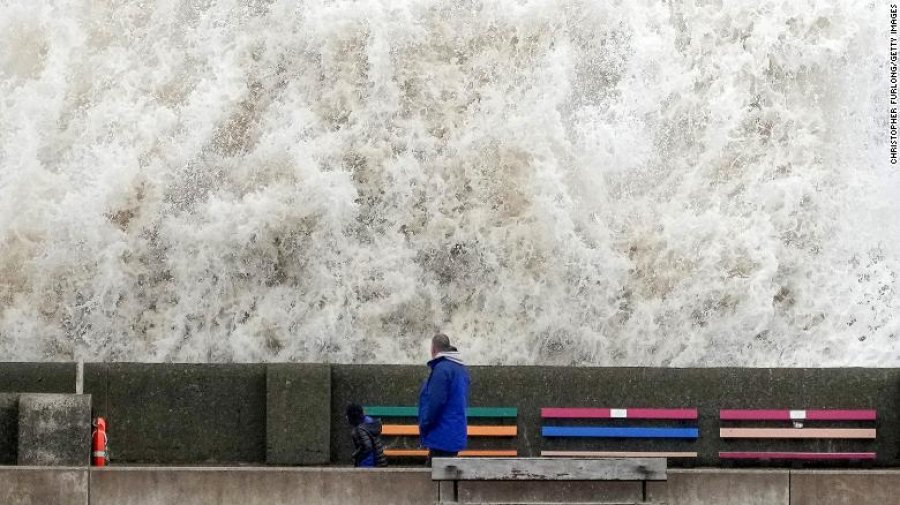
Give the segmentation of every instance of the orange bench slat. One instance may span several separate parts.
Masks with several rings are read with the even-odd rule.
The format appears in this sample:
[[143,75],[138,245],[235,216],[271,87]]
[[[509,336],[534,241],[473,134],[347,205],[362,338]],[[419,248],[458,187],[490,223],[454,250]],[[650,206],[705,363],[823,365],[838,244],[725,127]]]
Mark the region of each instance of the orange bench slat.
[[[511,450],[464,450],[458,454],[463,457],[515,457],[519,454],[513,449]],[[426,457],[429,452],[425,449],[385,449],[385,455],[389,457]]]
[[[469,425],[467,432],[468,436],[478,436],[513,437],[517,436],[517,426],[497,426]],[[382,434],[390,436],[415,436],[419,435],[419,427],[416,425],[384,425],[382,429]]]

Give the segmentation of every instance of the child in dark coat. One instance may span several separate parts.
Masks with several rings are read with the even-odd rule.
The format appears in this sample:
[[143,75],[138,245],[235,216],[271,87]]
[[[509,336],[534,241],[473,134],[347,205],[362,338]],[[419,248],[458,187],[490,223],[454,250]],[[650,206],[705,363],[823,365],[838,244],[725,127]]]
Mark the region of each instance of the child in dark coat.
[[383,467],[388,465],[384,452],[384,447],[380,437],[382,426],[381,421],[365,415],[362,407],[357,404],[351,404],[347,407],[346,416],[348,421],[352,428],[351,433],[354,449],[352,456],[355,467]]

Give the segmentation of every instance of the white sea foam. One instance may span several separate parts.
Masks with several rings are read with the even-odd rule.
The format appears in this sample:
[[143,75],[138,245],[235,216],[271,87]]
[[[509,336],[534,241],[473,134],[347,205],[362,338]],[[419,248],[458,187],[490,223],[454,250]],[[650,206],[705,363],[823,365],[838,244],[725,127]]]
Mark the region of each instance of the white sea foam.
[[887,163],[887,6],[873,2],[693,1],[462,0],[256,1],[246,0],[0,0],[0,360],[51,360],[421,362],[428,337],[438,327],[452,336],[471,364],[720,365],[900,365],[897,342],[900,331],[900,169]]

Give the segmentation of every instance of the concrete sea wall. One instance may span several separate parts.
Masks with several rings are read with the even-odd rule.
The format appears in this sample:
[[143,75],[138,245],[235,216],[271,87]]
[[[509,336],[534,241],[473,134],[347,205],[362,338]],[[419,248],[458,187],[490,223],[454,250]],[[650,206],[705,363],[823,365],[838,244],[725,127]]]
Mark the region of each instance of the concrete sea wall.
[[[900,467],[900,369],[583,368],[563,367],[472,367],[471,405],[518,407],[518,436],[513,440],[472,440],[472,444],[516,447],[521,456],[538,455],[542,449],[632,449],[697,451],[697,460],[671,460],[669,465],[693,467],[730,466],[718,460],[719,450],[876,451],[879,459],[870,463],[822,463],[806,467]],[[113,464],[202,465],[301,465],[346,464],[351,450],[342,410],[350,400],[370,405],[414,405],[428,368],[421,366],[336,365],[318,364],[179,364],[85,363],[82,392],[91,396],[93,414],[107,416]],[[540,437],[540,408],[549,406],[644,407],[693,407],[699,410],[700,439],[696,441],[550,440]],[[769,440],[725,441],[718,437],[718,410],[725,408],[861,408],[878,409],[876,440]],[[75,393],[76,364],[0,363],[0,464],[15,464],[17,442],[18,398],[21,393]],[[415,445],[415,437],[386,439],[389,446]],[[774,463],[759,463],[754,466],[779,466]]]

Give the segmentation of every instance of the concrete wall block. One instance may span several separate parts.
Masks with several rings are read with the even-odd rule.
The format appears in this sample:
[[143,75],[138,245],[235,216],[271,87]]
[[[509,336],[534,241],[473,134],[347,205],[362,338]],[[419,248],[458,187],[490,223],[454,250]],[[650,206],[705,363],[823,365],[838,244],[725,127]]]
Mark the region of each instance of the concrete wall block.
[[428,470],[393,469],[263,468],[120,468],[110,467],[91,471],[91,505],[150,505],[169,504],[190,505],[299,505],[303,504],[340,505],[363,503],[370,505],[427,505],[437,501],[436,485],[431,481]]
[[267,366],[266,391],[266,463],[278,465],[302,465],[327,464],[330,460],[331,413],[331,370],[328,364],[273,364]]
[[19,396],[18,447],[17,461],[19,465],[78,466],[89,465],[91,425],[90,417],[91,399],[90,395],[78,395],[27,393]]
[[20,362],[0,362],[0,392],[19,393],[75,393],[76,373],[76,363],[42,363]]
[[622,481],[611,482],[593,481],[460,481],[458,485],[458,494],[460,503],[513,503],[520,504],[565,502],[578,503],[635,503],[643,499],[642,483]]
[[0,503],[4,504],[27,505],[88,505],[88,469],[60,468],[0,467]]
[[853,471],[840,470],[838,471],[792,471],[791,476],[791,505],[882,505],[900,502],[900,470],[875,470]]
[[107,418],[112,462],[181,464],[192,463],[265,463],[266,407],[266,364],[166,364],[110,363],[107,372]]
[[667,482],[647,482],[647,499],[652,503],[663,503],[669,505],[790,505],[790,478],[788,470],[755,470],[699,469],[695,470],[683,469],[670,469]]

